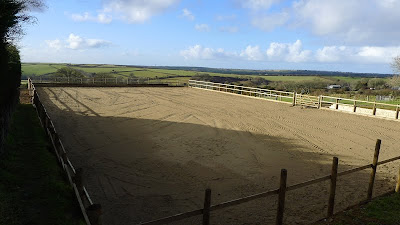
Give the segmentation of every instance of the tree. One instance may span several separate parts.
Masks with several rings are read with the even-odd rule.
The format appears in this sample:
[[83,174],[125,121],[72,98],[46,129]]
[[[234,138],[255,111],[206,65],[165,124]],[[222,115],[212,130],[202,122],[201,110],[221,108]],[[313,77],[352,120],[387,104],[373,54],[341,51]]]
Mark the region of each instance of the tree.
[[35,22],[35,17],[30,16],[28,13],[32,11],[42,10],[44,7],[44,3],[40,0],[0,0],[0,36],[2,44],[9,42],[7,41],[12,41],[18,38],[24,34],[22,27],[23,23],[31,23]]
[[393,58],[393,62],[391,64],[392,67],[394,72],[398,74],[399,76],[400,74],[400,56],[395,57]]
[[387,82],[390,87],[400,87],[400,56],[396,56],[398,57],[393,58],[393,62],[391,64],[392,67],[394,72],[398,74],[396,75],[395,75]]
[[55,76],[60,77],[78,78],[82,78],[85,77],[83,73],[79,70],[68,67],[62,67],[56,71]]

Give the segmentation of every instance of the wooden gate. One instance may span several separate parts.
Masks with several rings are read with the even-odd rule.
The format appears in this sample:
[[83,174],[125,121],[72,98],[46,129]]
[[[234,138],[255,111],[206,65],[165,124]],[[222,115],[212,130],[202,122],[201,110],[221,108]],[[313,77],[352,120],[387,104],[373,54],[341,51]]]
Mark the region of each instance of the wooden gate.
[[320,100],[319,96],[315,96],[299,94],[296,94],[296,105],[306,106],[308,107],[319,108],[320,106]]

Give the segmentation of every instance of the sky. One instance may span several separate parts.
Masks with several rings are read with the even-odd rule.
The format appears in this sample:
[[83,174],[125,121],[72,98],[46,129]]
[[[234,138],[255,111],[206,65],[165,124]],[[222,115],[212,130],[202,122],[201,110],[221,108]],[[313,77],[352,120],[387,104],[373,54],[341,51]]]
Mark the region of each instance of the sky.
[[395,56],[400,55],[400,0],[236,0],[62,0],[44,0],[47,6],[44,11],[31,13],[37,18],[37,23],[24,26],[26,35],[18,42],[23,62],[77,63],[162,66],[195,66],[221,68],[254,69],[326,70],[331,71],[381,73],[393,73],[390,64]]

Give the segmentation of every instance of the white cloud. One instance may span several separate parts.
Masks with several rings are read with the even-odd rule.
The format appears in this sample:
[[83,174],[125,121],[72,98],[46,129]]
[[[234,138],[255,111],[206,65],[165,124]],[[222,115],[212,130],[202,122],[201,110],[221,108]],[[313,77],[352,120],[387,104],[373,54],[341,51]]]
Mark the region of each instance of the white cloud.
[[71,49],[77,49],[82,47],[84,40],[79,36],[75,35],[71,33],[68,38],[66,42],[68,43],[67,47]]
[[321,48],[316,51],[315,56],[316,61],[321,62],[335,62],[346,63],[377,64],[387,64],[391,62],[394,57],[400,53],[400,46],[391,46],[387,47],[369,46],[358,47],[344,46],[326,46]]
[[324,47],[317,50],[315,54],[316,60],[320,62],[337,62],[344,59],[345,56],[350,54],[349,49],[344,46],[324,46]]
[[239,30],[239,28],[235,26],[222,26],[224,27],[220,27],[219,29],[221,32],[234,33],[238,32]]
[[54,40],[46,40],[45,42],[48,46],[49,48],[57,50],[57,51],[61,49],[62,48],[62,44],[60,40],[58,39]]
[[130,23],[142,23],[148,20],[152,17],[163,12],[170,7],[180,0],[145,0],[147,1],[141,0],[105,0],[104,8],[103,11],[106,12],[118,14],[120,18]]
[[237,0],[239,3],[241,7],[250,9],[255,10],[269,9],[272,5],[280,2],[282,0]]
[[107,46],[111,44],[109,41],[107,41],[99,39],[85,39],[79,36],[72,33],[71,33],[66,41],[67,43],[66,47],[72,49],[82,49],[95,48],[99,48]]
[[112,16],[104,13],[99,13],[97,16],[97,17],[92,16],[90,13],[86,12],[82,14],[72,14],[71,16],[72,20],[79,22],[84,22],[88,21],[101,23],[108,24],[112,22]]
[[236,55],[235,53],[229,53],[224,51],[224,49],[220,48],[216,49],[210,48],[205,48],[200,45],[193,45],[195,46],[191,46],[187,49],[181,51],[180,54],[182,56],[186,59],[212,59],[223,58],[232,57]]
[[109,22],[110,24],[112,20],[112,16],[110,15],[108,15],[104,13],[100,13],[99,15],[98,13],[97,20],[98,22],[108,24]]
[[182,10],[182,17],[186,18],[190,20],[194,20],[195,18],[195,17],[192,12],[185,8]]
[[60,50],[64,48],[72,49],[74,50],[78,50],[94,48],[98,48],[105,47],[111,45],[111,42],[105,40],[99,39],[86,39],[72,33],[71,33],[65,41],[62,41],[58,39],[54,40],[46,40],[45,42],[50,49]]
[[240,56],[246,58],[247,60],[251,60],[258,61],[263,59],[264,58],[263,54],[260,49],[259,46],[252,46],[250,45],[246,47],[246,49],[241,52]]
[[387,47],[373,46],[364,46],[360,47],[352,46],[325,46],[315,50],[303,49],[302,41],[298,40],[292,43],[271,42],[266,50],[262,50],[258,45],[253,46],[249,45],[239,53],[233,52],[228,52],[221,48],[217,49],[203,47],[200,45],[195,45],[181,51],[180,55],[187,59],[227,59],[252,61],[273,62],[304,63],[330,63],[366,65],[381,64],[388,65],[395,56],[399,55],[400,51],[400,46],[391,46]]
[[202,32],[206,32],[210,31],[210,29],[208,25],[206,24],[196,24],[195,27],[196,30]]
[[279,43],[275,42],[271,43],[269,47],[266,52],[267,55],[270,60],[275,61],[299,62],[305,62],[310,60],[311,58],[312,52],[309,50],[303,50],[302,47],[302,42],[299,40],[295,41],[297,42],[291,43]]
[[400,13],[400,1],[396,0],[372,0],[368,1],[362,0],[331,0],[327,1],[313,0],[301,0],[294,3],[292,8],[295,22],[294,25],[301,29],[305,28],[311,30],[314,34],[337,40],[360,44],[361,43],[368,44],[385,45],[398,43],[398,38],[400,35]]
[[275,27],[284,25],[288,21],[290,17],[288,13],[284,12],[279,12],[281,13],[275,13],[267,15],[259,16],[254,16],[251,22],[253,26],[265,31],[270,31],[274,29]]

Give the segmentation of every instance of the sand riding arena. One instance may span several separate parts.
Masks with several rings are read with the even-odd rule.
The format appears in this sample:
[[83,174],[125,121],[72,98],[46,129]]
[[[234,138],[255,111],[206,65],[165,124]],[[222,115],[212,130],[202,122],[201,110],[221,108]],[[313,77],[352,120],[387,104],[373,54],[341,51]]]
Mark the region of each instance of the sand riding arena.
[[[339,172],[370,163],[374,154],[375,143],[378,138],[382,140],[380,160],[400,156],[400,123],[392,121],[332,111],[301,107],[275,102],[192,88],[134,87],[39,87],[37,91],[62,139],[70,159],[76,167],[83,168],[83,180],[94,201],[102,205],[103,215],[103,224],[136,224],[204,207],[204,189],[211,187],[213,204],[278,188],[281,168],[288,170],[288,185],[330,174],[333,155],[339,157]],[[329,181],[288,192],[286,198],[284,224],[308,224],[326,216]],[[220,210],[211,212],[211,224],[275,224],[277,196],[269,196]],[[369,169],[338,178],[336,196],[335,211],[341,210],[365,198],[369,175]],[[392,190],[397,179],[398,161],[379,166],[373,196]],[[169,224],[201,224],[201,216],[195,216]]]

